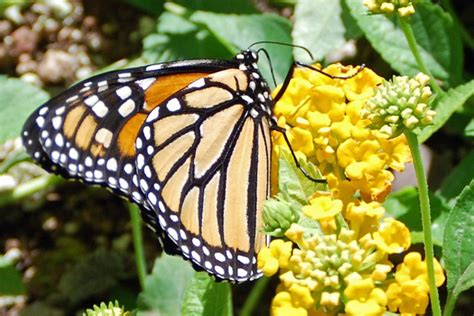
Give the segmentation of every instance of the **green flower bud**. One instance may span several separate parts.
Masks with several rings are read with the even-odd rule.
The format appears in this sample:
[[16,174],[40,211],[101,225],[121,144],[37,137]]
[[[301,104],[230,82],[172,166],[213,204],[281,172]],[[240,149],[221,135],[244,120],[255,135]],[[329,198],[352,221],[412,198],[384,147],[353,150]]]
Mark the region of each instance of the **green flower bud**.
[[421,73],[414,78],[409,78],[405,76],[394,76],[392,80],[383,82],[383,84],[377,88],[375,95],[367,101],[365,108],[361,111],[362,117],[371,121],[371,128],[377,129],[388,138],[397,136],[402,133],[404,129],[408,129],[412,130],[421,128],[432,123],[436,113],[428,106],[431,96],[431,92],[430,87],[425,85],[429,82],[429,77]]
[[288,202],[277,200],[279,199],[270,199],[265,202],[263,210],[263,217],[264,225],[263,229],[265,233],[275,237],[283,237],[286,230],[290,227],[292,223],[297,223],[299,218],[298,214],[291,206]]

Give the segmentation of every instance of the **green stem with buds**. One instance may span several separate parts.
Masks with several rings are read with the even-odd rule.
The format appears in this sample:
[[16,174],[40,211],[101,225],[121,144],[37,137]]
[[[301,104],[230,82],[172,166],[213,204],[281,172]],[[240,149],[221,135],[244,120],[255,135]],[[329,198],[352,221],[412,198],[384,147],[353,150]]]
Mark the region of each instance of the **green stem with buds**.
[[442,95],[444,93],[441,89],[437,84],[433,76],[426,66],[424,62],[418,49],[415,37],[412,29],[410,25],[405,18],[401,17],[399,19],[401,28],[407,40],[409,47],[412,52],[413,56],[414,56],[420,70],[424,73],[430,77],[430,82],[433,89],[438,95]]
[[428,185],[424,171],[422,159],[417,136],[412,131],[406,130],[404,133],[408,141],[413,160],[414,167],[418,185],[418,190],[420,205],[424,242],[425,252],[425,259],[427,266],[429,287],[432,312],[434,316],[441,316],[441,309],[435,280],[434,263],[434,250],[431,232],[431,221],[430,206],[428,192]]

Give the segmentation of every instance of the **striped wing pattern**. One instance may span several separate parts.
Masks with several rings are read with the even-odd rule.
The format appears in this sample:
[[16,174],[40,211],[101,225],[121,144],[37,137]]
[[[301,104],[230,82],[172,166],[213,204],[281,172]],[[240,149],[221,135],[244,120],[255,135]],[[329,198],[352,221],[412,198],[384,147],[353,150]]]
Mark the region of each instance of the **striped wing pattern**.
[[256,253],[267,241],[260,231],[263,203],[269,193],[269,175],[271,147],[270,133],[271,103],[268,89],[256,66],[256,54],[245,50],[232,61],[188,61],[158,64],[104,74],[80,83],[44,104],[26,122],[22,136],[27,152],[46,169],[65,176],[104,186],[140,205],[145,222],[162,239],[166,239],[167,249],[179,253],[193,262],[196,268],[205,270],[219,279],[241,282],[261,276],[256,267]]

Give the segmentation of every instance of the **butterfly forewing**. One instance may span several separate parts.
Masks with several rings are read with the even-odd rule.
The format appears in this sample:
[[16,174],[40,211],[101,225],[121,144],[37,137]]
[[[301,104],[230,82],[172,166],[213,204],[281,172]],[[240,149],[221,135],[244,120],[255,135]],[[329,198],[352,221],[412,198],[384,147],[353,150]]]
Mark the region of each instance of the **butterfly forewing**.
[[78,84],[43,105],[29,119],[24,126],[23,141],[28,153],[46,169],[68,177],[107,187],[139,204],[145,221],[164,241],[167,250],[179,253],[192,261],[197,268],[203,269],[221,279],[244,281],[254,279],[260,275],[256,267],[256,253],[267,241],[260,231],[263,203],[269,192],[271,102],[268,89],[256,67],[256,55],[249,51],[241,53],[232,61],[197,60],[158,64],[100,75]]

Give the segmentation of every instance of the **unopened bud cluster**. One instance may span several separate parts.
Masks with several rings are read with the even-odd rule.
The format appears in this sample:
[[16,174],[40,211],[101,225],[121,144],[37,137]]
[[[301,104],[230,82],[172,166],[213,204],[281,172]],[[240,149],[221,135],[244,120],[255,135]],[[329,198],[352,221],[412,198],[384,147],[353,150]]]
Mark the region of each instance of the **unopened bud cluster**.
[[372,13],[377,14],[390,14],[395,12],[402,17],[407,17],[414,14],[415,12],[412,1],[406,0],[364,0],[364,4]]
[[436,112],[430,109],[429,104],[432,93],[430,87],[426,85],[429,81],[429,77],[420,72],[415,78],[411,78],[404,76],[394,76],[392,80],[383,82],[383,84],[377,88],[375,95],[366,102],[366,106],[361,111],[362,117],[368,119],[372,122],[371,127],[378,130],[382,133],[389,137],[395,137],[402,133],[405,128],[411,130],[425,126],[432,123]]
[[289,261],[288,267],[288,271],[280,275],[280,279],[286,287],[290,288],[291,284],[296,284],[308,288],[316,299],[318,305],[323,305],[330,309],[338,306],[341,302],[340,292],[344,285],[349,282],[354,275],[358,275],[363,266],[366,271],[375,269],[375,262],[372,254],[375,247],[369,238],[364,238],[364,240],[356,240],[354,231],[343,229],[338,235],[314,236],[304,241],[305,246],[301,249],[294,249]]

